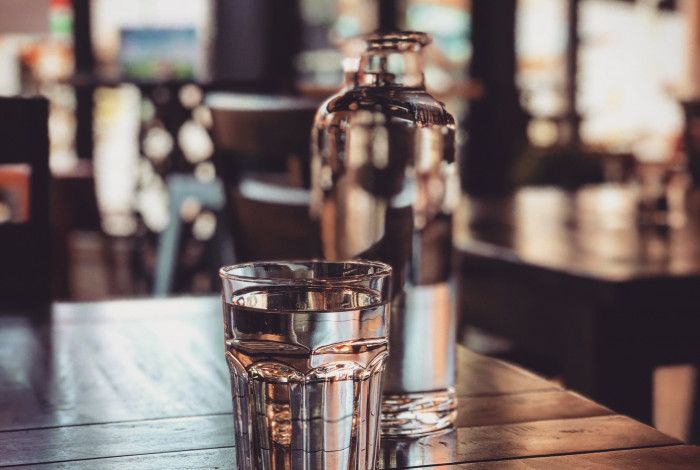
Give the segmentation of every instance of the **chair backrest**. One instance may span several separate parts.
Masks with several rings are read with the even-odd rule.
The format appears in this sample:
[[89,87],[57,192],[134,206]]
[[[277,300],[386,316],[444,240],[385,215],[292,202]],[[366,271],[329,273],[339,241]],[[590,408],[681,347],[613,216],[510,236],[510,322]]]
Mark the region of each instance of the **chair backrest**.
[[320,102],[316,99],[282,96],[254,95],[218,92],[207,94],[206,103],[212,112],[214,140],[218,150],[258,156],[262,158],[273,158],[289,154],[306,155],[309,150],[309,136],[314,116]]
[[[4,172],[5,195],[6,201],[13,198],[19,212],[26,212],[18,218],[0,224],[0,302],[4,304],[18,304],[23,305],[48,302],[52,296],[51,282],[49,202],[50,185],[49,170],[48,101],[42,98],[0,98],[0,172]],[[23,184],[22,174],[26,174]]]
[[[321,252],[319,228],[309,215],[309,193],[301,183],[293,184],[289,173],[244,173],[236,159],[242,155],[252,156],[260,161],[282,159],[292,154],[301,157],[302,171],[308,171],[308,159],[311,126],[319,101],[315,99],[277,96],[247,95],[227,93],[210,93],[205,100],[212,112],[216,167],[226,189],[237,262],[245,261],[320,257]],[[266,166],[260,164],[258,171]]]
[[231,190],[230,199],[231,209],[237,223],[234,229],[235,252],[238,262],[284,259],[310,259],[320,257],[322,253],[319,228],[318,223],[310,218],[309,213],[310,192],[306,189],[293,187],[266,179],[249,176],[241,179],[237,187]]

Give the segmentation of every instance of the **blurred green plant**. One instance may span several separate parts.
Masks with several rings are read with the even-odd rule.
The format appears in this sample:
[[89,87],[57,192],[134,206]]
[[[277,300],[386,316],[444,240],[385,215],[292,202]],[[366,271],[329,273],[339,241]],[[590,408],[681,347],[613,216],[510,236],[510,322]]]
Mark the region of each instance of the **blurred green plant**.
[[567,147],[543,149],[529,146],[523,152],[513,166],[513,180],[516,186],[524,186],[528,185],[541,186],[548,185],[561,187],[567,189],[575,189],[588,184],[602,183],[604,179],[603,159],[601,155],[575,148]]

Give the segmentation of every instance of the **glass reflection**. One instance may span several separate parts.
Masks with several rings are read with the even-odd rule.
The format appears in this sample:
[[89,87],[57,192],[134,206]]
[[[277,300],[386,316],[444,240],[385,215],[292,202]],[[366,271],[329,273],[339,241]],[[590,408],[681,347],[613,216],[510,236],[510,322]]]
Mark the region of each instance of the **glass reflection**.
[[378,468],[382,469],[445,464],[458,461],[457,454],[457,431],[452,428],[433,434],[413,439],[402,439],[382,438],[378,464]]

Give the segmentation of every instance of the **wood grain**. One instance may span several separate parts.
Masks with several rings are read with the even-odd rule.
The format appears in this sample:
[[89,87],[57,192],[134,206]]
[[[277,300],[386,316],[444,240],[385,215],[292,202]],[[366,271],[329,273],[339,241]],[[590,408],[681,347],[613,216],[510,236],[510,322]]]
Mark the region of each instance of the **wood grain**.
[[90,459],[119,456],[204,449],[228,446],[233,446],[233,427],[232,416],[222,415],[102,424],[4,432],[0,434],[0,465],[20,465]]
[[623,416],[609,416],[532,422],[516,424],[463,428],[410,441],[385,439],[382,443],[381,468],[436,465],[487,460],[518,458],[619,449],[677,444],[676,440],[664,435],[650,427]]
[[[233,468],[233,435],[228,374],[223,360],[220,307],[218,298],[180,299],[67,304],[56,305],[49,321],[36,321],[17,316],[0,316],[0,466],[51,464],[40,468],[213,468]],[[458,348],[458,393],[460,397],[457,429],[417,439],[385,440],[381,445],[380,468],[419,466],[569,454],[676,444],[674,440],[657,431],[564,390],[550,382],[517,367]]]
[[463,397],[459,399],[458,415],[455,427],[468,427],[498,424],[508,424],[544,420],[576,418],[611,415],[612,411],[574,393],[558,390],[553,391],[536,392],[499,396]]
[[442,470],[525,470],[558,468],[567,469],[607,470],[625,470],[629,469],[642,470],[670,469],[679,470],[695,470],[700,468],[700,447],[679,445],[673,446],[637,449],[539,458],[473,463],[435,467]]
[[[121,301],[75,304],[58,304],[54,309],[50,325],[19,317],[0,317],[0,390],[3,396],[0,411],[0,430],[8,430],[192,416],[231,412],[228,371],[223,358],[222,325],[219,298],[208,297],[157,300]],[[519,393],[531,390],[556,389],[556,385],[516,367],[458,348],[458,394],[466,396],[486,394]]]
[[198,299],[185,298],[155,301],[126,301],[80,304],[60,304],[55,307],[50,325],[33,323],[27,319],[0,316],[0,430],[17,429],[187,416],[226,412],[231,410],[228,373],[223,357],[223,331],[219,302],[214,298]]
[[[202,469],[237,470],[234,464],[235,458],[235,448],[222,448],[220,449],[212,449],[182,452],[161,453],[146,455],[115,457],[99,459],[42,464],[31,466],[38,470],[93,470],[97,469],[104,470],[148,470],[181,469],[195,470]],[[8,469],[27,469],[23,466],[1,467]]]
[[[626,470],[632,468],[639,470],[670,469],[685,470],[694,470],[700,467],[700,447],[676,445],[672,446],[558,456],[447,465],[431,467],[437,470],[528,470],[562,468],[597,470]],[[163,453],[140,456],[119,457],[84,461],[37,465],[33,467],[39,470],[90,470],[97,468],[104,470],[120,470],[127,468],[134,470],[160,470],[164,468],[210,469],[233,470],[234,448],[225,448],[172,453]],[[25,467],[6,467],[10,468],[27,468]]]
[[[104,458],[113,456],[202,449],[233,445],[232,417],[229,412],[215,415],[184,418],[148,420],[11,431],[0,433],[0,440],[4,449],[0,455],[0,464],[21,464],[68,460]],[[609,410],[569,392],[554,391],[501,396],[472,397],[460,399],[457,426],[479,426],[529,422],[536,420],[599,416],[611,413]],[[413,455],[416,449],[435,448],[441,451],[430,450],[429,455],[421,458],[430,460],[455,455],[457,441],[454,430],[449,437],[449,445],[441,444],[445,433],[432,438],[419,440],[415,446],[389,444],[390,452]]]
[[674,444],[679,442],[650,427],[623,416],[608,416],[562,420],[543,421],[499,426],[489,426],[458,429],[458,460],[480,460],[580,452],[609,449],[616,449]]
[[456,388],[458,396],[495,395],[533,391],[552,390],[561,389],[558,385],[513,365],[475,353],[465,348],[459,347],[457,357],[457,375]]
[[[678,442],[653,429],[622,416],[597,417],[463,428],[413,440],[386,440],[382,442],[380,468],[413,465],[433,465],[474,461],[537,456],[674,444]],[[234,445],[231,415],[216,416],[155,420],[126,423],[116,423],[6,432],[1,435],[0,465],[21,465],[158,453],[208,449]]]

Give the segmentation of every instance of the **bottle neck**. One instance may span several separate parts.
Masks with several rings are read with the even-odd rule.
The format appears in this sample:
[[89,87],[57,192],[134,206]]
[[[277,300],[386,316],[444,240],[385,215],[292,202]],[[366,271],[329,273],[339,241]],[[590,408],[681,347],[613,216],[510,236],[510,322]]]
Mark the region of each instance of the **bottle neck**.
[[343,77],[343,81],[341,89],[345,90],[354,88],[357,84],[358,70],[360,61],[360,57],[347,57],[342,60]]
[[412,50],[382,49],[367,51],[361,56],[358,71],[358,85],[366,87],[385,87],[390,86],[424,89],[424,82],[422,56],[420,49],[416,48]]

